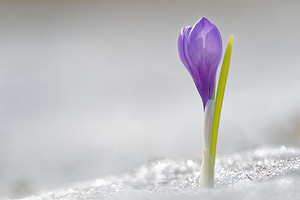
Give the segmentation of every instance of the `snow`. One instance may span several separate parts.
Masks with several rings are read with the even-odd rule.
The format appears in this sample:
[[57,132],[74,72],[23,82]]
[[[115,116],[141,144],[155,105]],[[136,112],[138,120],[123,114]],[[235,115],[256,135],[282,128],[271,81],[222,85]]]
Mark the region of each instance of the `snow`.
[[68,200],[91,199],[108,199],[106,200],[119,199],[131,200],[138,199],[172,199],[177,200],[190,199],[190,200],[203,198],[208,199],[294,199],[300,199],[300,149],[296,148],[281,146],[265,146],[243,152],[220,157],[216,159],[215,188],[212,189],[199,188],[199,175],[201,163],[200,158],[174,160],[170,159],[157,160],[147,164],[143,165],[129,173],[126,173],[119,176],[109,176],[89,182],[79,184],[26,198],[23,200],[42,200],[55,199]]

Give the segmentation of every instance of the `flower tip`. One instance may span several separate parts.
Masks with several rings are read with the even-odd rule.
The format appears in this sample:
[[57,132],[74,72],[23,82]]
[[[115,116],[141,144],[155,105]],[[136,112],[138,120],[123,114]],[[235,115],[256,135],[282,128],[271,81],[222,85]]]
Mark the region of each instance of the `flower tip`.
[[207,18],[203,17],[196,23],[196,24],[200,23],[204,25],[204,24],[207,25],[212,25],[212,24]]
[[207,18],[203,17],[198,21],[209,21]]

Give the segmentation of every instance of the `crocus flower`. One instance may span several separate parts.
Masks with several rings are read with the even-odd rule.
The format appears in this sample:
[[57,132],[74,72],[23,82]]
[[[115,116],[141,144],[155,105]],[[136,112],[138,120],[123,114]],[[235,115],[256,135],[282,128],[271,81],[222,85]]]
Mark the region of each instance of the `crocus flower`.
[[192,27],[188,26],[183,28],[180,33],[178,41],[178,49],[180,58],[183,63],[191,75],[193,79],[199,93],[202,99],[204,110],[206,106],[207,101],[213,98],[216,72],[222,56],[222,40],[219,32],[215,25],[214,25],[207,19],[203,17]]
[[178,49],[180,58],[192,77],[199,93],[202,99],[204,110],[204,142],[202,163],[200,175],[200,185],[204,187],[214,187],[214,169],[215,163],[216,145],[221,111],[224,94],[227,78],[230,62],[233,37],[232,35],[230,39],[225,53],[218,83],[217,92],[214,99],[215,82],[217,69],[222,56],[222,41],[221,36],[217,28],[210,21],[203,17],[192,27],[184,27],[181,31],[178,40]]

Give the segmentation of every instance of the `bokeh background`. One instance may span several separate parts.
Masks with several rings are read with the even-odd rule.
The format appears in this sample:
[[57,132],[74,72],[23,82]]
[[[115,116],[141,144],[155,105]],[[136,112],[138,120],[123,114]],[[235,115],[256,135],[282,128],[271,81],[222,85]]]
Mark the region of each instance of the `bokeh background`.
[[179,59],[177,51],[177,37],[182,26],[192,25],[204,15],[218,27],[222,35],[224,48],[231,34],[235,36],[234,41],[231,66],[223,105],[218,144],[218,155],[242,151],[266,144],[282,144],[290,146],[299,146],[300,130],[300,24],[300,1],[252,0],[206,1],[116,0],[102,1],[62,0],[41,1],[35,0],[0,0],[0,198],[16,198],[78,182],[91,180],[111,174],[118,174],[129,171],[142,164],[158,158],[183,158],[201,157],[203,120],[202,103],[191,78]]

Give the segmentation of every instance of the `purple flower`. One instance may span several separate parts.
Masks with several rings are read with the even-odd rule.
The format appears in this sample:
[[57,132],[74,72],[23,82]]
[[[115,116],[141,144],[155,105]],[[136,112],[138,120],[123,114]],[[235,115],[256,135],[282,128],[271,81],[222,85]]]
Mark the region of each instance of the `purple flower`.
[[191,75],[203,102],[203,106],[205,110],[206,102],[213,97],[214,88],[216,72],[221,59],[222,53],[222,40],[219,32],[215,25],[214,25],[207,19],[203,17],[203,18],[196,23],[193,27],[188,26],[183,28],[180,33],[178,41],[178,49],[180,58],[183,63]]

